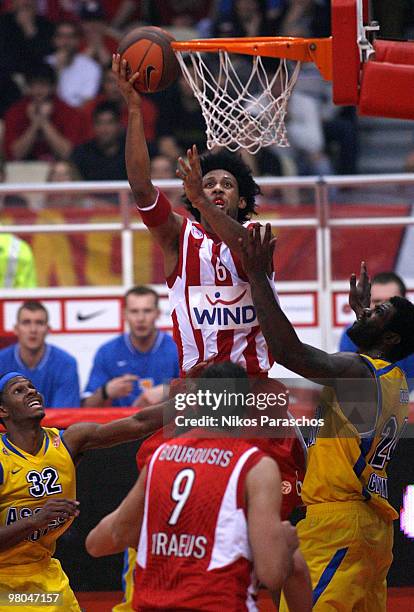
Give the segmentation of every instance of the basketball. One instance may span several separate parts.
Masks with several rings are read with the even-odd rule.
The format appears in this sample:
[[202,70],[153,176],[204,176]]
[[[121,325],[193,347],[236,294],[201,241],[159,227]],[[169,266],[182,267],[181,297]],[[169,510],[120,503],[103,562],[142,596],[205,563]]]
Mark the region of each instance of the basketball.
[[178,76],[180,68],[171,45],[175,40],[170,34],[158,27],[148,26],[134,29],[121,40],[118,51],[122,59],[127,60],[130,74],[139,72],[139,76],[135,84],[136,89],[141,93],[153,93],[164,90],[172,84]]

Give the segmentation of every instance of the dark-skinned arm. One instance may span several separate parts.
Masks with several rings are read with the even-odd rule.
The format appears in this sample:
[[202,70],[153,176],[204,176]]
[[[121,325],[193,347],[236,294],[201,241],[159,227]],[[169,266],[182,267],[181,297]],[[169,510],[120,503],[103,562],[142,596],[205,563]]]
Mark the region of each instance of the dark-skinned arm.
[[[37,530],[46,528],[54,521],[58,520],[63,521],[79,515],[79,504],[76,500],[60,499],[48,500],[44,503],[43,507],[31,516],[21,519],[9,525],[0,527],[0,553],[20,543]],[[39,501],[39,504],[43,503]]]
[[104,448],[145,437],[157,430],[172,419],[175,413],[175,407],[174,400],[169,400],[161,404],[143,409],[132,416],[116,420],[106,424],[88,423],[77,423],[67,428],[63,435],[64,441],[74,460],[80,454],[91,449]]
[[371,376],[368,368],[356,353],[343,353],[331,354],[302,342],[297,335],[292,325],[276,301],[265,272],[269,262],[273,257],[275,241],[271,236],[271,227],[267,223],[262,243],[260,232],[260,226],[256,225],[240,243],[242,255],[242,263],[250,282],[253,301],[261,329],[274,359],[280,364],[303,377],[314,380],[322,380],[327,384],[337,378],[367,378]]
[[244,227],[236,220],[226,214],[217,206],[209,201],[204,194],[203,187],[201,166],[197,148],[194,144],[193,147],[187,151],[187,161],[182,158],[178,158],[179,166],[176,173],[178,177],[183,180],[186,195],[194,207],[198,209],[202,217],[205,218],[213,230],[230,249],[237,254],[240,254],[241,249],[239,240],[246,236],[248,230]]
[[[134,86],[139,74],[135,73],[129,78],[127,71],[127,62],[120,59],[119,53],[113,56],[112,69],[118,80],[118,86],[127,105],[129,114],[127,131],[125,156],[128,179],[138,207],[144,209],[155,204],[158,192],[151,180],[151,172],[150,159],[144,131],[144,125],[141,106],[141,98]],[[178,261],[178,251],[179,237],[183,221],[183,217],[171,211],[165,222],[153,227],[147,227],[163,251],[164,257],[165,272],[168,277],[173,271]]]

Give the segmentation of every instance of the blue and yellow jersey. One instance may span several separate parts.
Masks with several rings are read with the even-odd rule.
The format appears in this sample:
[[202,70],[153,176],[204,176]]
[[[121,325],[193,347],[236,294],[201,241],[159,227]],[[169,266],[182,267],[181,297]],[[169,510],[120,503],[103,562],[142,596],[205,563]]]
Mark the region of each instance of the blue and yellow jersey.
[[[385,520],[394,520],[399,516],[388,501],[388,485],[386,468],[407,420],[408,412],[409,394],[405,375],[399,367],[382,360],[360,355],[371,369],[376,381],[377,404],[371,429],[362,433],[356,429],[354,419],[349,420],[338,402],[333,388],[327,387],[323,389],[318,417],[324,419],[324,424],[309,439],[308,465],[302,491],[302,499],[307,506],[312,504],[341,501],[367,501]],[[362,399],[358,409],[363,415],[364,407]],[[349,384],[354,384],[358,394],[358,382],[349,380]]]
[[[0,436],[0,525],[6,526],[37,511],[49,500],[63,498],[76,499],[76,481],[75,466],[58,430],[53,428],[43,428],[44,438],[39,452],[35,455],[31,455],[11,443],[5,433]],[[57,539],[70,525],[73,519],[62,521],[54,521],[45,528],[37,530],[25,540],[7,550],[0,552],[0,571],[12,565],[24,564],[42,561],[51,557],[54,553]]]

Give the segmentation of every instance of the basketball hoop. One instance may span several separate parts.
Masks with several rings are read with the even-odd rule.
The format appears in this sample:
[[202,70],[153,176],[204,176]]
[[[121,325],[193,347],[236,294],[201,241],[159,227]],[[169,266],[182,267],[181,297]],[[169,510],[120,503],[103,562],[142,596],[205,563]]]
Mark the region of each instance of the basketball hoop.
[[[200,105],[206,123],[207,147],[221,146],[233,151],[243,148],[253,154],[263,147],[274,145],[284,147],[289,146],[285,123],[288,102],[300,71],[301,61],[314,61],[325,78],[331,79],[331,39],[309,39],[289,37],[263,37],[259,38],[194,40],[172,44],[184,76]],[[251,56],[250,72],[245,78],[241,78],[238,70],[237,59],[241,54]],[[263,56],[280,59],[271,72],[263,60]],[[216,65],[214,69],[205,53],[216,53]]]

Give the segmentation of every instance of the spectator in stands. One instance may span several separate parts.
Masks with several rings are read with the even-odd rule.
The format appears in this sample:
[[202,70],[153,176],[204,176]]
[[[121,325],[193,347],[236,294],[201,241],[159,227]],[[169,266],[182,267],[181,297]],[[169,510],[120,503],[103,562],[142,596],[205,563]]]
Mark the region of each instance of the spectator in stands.
[[112,54],[117,51],[118,41],[115,37],[115,32],[109,28],[105,21],[105,15],[101,3],[96,0],[85,0],[82,4],[80,11],[81,24],[85,41],[85,45],[81,51],[94,60],[103,67],[109,66],[112,61]]
[[[380,272],[373,277],[371,283],[371,299],[370,308],[372,309],[395,296],[406,297],[406,287],[401,277],[393,272]],[[414,354],[412,354],[397,363],[405,373],[407,378],[408,385],[410,390],[414,390]],[[347,332],[351,325],[343,331],[340,341],[339,351],[344,352],[357,352],[357,347],[348,336]]]
[[81,180],[80,176],[77,171],[76,167],[69,161],[55,161],[50,167],[47,177],[47,182],[68,182],[77,181]]
[[373,18],[378,21],[381,27],[380,34],[381,38],[390,39],[403,39],[407,38],[406,33],[407,26],[412,25],[414,20],[414,10],[412,0],[395,0],[391,3],[387,0],[377,0],[372,3]]
[[6,154],[9,159],[20,160],[42,160],[65,159],[70,156],[73,146],[79,143],[82,137],[82,117],[79,111],[70,107],[55,95],[56,76],[53,69],[47,63],[33,68],[32,72],[28,77],[28,95],[11,106],[5,117],[5,144]]
[[64,20],[76,21],[78,17],[79,0],[36,0],[37,8],[39,14],[55,24]]
[[[0,197],[0,209],[8,207],[24,207],[24,208],[28,206],[27,200],[21,196],[17,194],[9,194],[5,195],[1,194]],[[0,158],[0,185],[6,181],[6,168],[4,160]]]
[[[154,181],[169,179],[176,179],[175,171],[176,167],[171,158],[164,155],[157,155],[151,158],[151,176]],[[162,187],[163,192],[173,206],[179,206],[183,204],[182,199],[182,186],[176,188],[170,188]]]
[[[84,129],[87,134],[87,138],[93,138],[93,113],[98,104],[106,101],[111,102],[117,105],[120,111],[122,125],[126,129],[128,121],[128,110],[123,97],[117,85],[117,79],[111,68],[108,68],[104,71],[100,94],[84,105],[83,110],[85,117]],[[142,95],[141,100],[145,136],[150,147],[150,151],[155,149],[156,132],[157,126],[158,111],[157,106],[152,100],[150,96]]]
[[126,180],[125,152],[125,131],[122,126],[119,108],[114,102],[102,102],[96,106],[93,115],[94,137],[90,140],[80,145],[74,149],[71,159],[77,168],[83,179],[88,181],[111,180]]
[[176,83],[156,96],[159,109],[159,118],[157,126],[158,144],[158,152],[174,160],[185,153],[189,147],[196,143],[199,151],[203,151],[206,147],[206,127],[199,103],[194,96],[191,88],[188,84],[183,75],[180,75]]
[[36,267],[32,251],[29,245],[24,241],[12,234],[4,233],[0,235],[0,286],[4,288],[32,288],[37,286]]
[[159,179],[171,179],[176,178],[175,173],[175,166],[170,158],[164,155],[157,155],[151,158],[151,177],[156,180]]
[[153,0],[147,4],[144,16],[150,23],[158,24],[162,26],[169,26],[190,28],[196,26],[197,22],[204,18],[208,15],[212,4],[212,0]]
[[288,3],[284,0],[278,1],[276,7],[274,1],[270,7],[268,0],[232,0],[230,1],[220,2],[217,11],[217,16],[212,27],[212,37],[238,37],[267,36],[280,34],[281,25]]
[[19,371],[31,381],[44,397],[45,407],[58,408],[80,406],[79,383],[76,360],[65,351],[45,342],[46,337],[50,329],[48,322],[48,313],[45,307],[40,302],[32,300],[23,303],[17,311],[17,320],[14,329],[18,342],[0,350],[0,372]]
[[[66,160],[54,162],[50,167],[46,180],[53,183],[78,181],[82,180],[74,164]],[[48,208],[52,207],[59,208],[79,208],[83,206],[84,200],[81,195],[77,193],[60,192],[53,194],[48,194],[44,206]]]
[[142,19],[142,7],[143,3],[136,0],[102,0],[105,15],[108,22],[111,27],[119,31],[121,31],[129,26],[134,21]]
[[170,335],[157,329],[156,322],[160,314],[158,306],[159,295],[153,290],[144,286],[135,286],[126,293],[124,315],[130,332],[121,335],[103,345],[95,355],[93,366],[83,396],[83,406],[92,407],[111,405],[120,406],[142,405],[144,403],[156,403],[163,398],[164,385],[179,374],[178,351],[174,341]]
[[[315,65],[311,63],[304,63],[289,102],[288,127],[288,137],[297,154],[297,162],[300,174],[357,174],[357,169],[359,148],[358,144],[358,126],[355,110],[348,107],[336,107],[332,100],[332,87],[330,83],[322,78]],[[336,155],[328,155],[330,145],[336,151]],[[300,30],[300,36],[309,34]]]
[[81,38],[81,30],[78,24],[68,21],[62,21],[57,25],[54,37],[55,52],[48,56],[48,61],[56,70],[58,74],[58,85],[57,92],[61,99],[71,106],[79,107],[97,94],[101,78],[102,67],[94,60],[84,53],[80,52]]
[[[37,14],[36,0],[12,0],[12,10],[0,16],[0,73],[11,75],[16,73],[27,74],[36,63],[41,63],[52,50],[52,39],[54,28],[52,23]],[[6,93],[2,91],[2,96]]]

